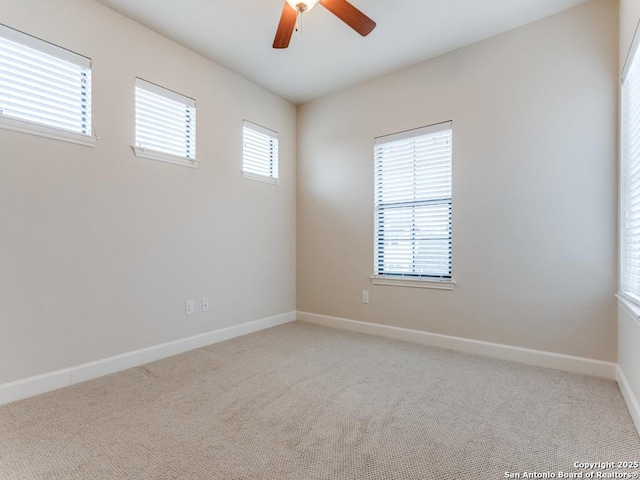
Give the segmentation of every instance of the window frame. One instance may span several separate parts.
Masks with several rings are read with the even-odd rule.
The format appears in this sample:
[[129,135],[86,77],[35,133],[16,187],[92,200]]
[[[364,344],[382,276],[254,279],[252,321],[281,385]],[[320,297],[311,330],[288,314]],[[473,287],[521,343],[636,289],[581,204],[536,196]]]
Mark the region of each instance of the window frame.
[[[256,181],[277,185],[280,183],[279,172],[279,134],[275,131],[262,126],[245,119],[243,122],[243,143],[242,166],[242,172],[243,178]],[[247,164],[246,148],[247,139],[246,134],[248,129],[249,130],[260,135],[268,137],[272,145],[275,141],[275,155],[273,151],[273,144],[270,148],[272,150],[265,162],[265,167],[271,172],[270,176],[255,172],[248,171]],[[273,173],[275,170],[275,176]]]
[[[197,115],[196,100],[192,98],[136,76],[135,82],[134,97],[134,142],[132,148],[134,156],[192,168],[197,168],[200,162],[197,159],[196,153],[197,149]],[[185,116],[193,115],[193,124],[191,128],[187,128],[187,124],[192,121],[185,122],[185,137],[189,137],[189,132],[192,132],[193,140],[193,157],[179,155],[166,151],[149,147],[141,144],[138,135],[138,127],[139,123],[138,110],[138,89],[172,102],[178,103],[186,107]]]
[[[640,116],[640,39],[636,34],[630,49],[621,75],[620,98],[620,153],[619,186],[619,253],[618,298],[624,300],[634,312],[636,316],[640,315],[640,292],[639,279],[632,280],[629,270],[633,268],[629,265],[628,256],[628,243],[630,239],[629,231],[640,227],[640,218],[633,225],[627,226],[628,206],[631,202],[630,185],[634,179],[630,178],[629,172],[635,169],[636,188],[640,183],[640,149],[636,154],[635,163],[628,148],[632,142],[640,142],[640,117],[636,118],[635,125],[629,125],[628,109],[635,107],[634,114]],[[629,89],[634,90],[635,105],[629,105]],[[635,292],[628,288],[630,283],[636,283]],[[636,242],[640,242],[640,234],[636,234]],[[635,130],[631,132],[627,130],[635,126]],[[637,194],[636,200],[640,199],[640,194]],[[629,85],[632,78],[634,83]]]
[[94,133],[93,126],[92,91],[92,62],[90,58],[0,23],[0,36],[11,42],[35,51],[40,55],[45,55],[74,66],[84,70],[85,83],[80,88],[85,90],[86,99],[77,113],[81,116],[88,116],[88,133],[81,132],[50,124],[3,113],[0,108],[0,128],[4,129],[91,147],[96,144],[97,137]]
[[[453,177],[452,173],[453,155],[453,121],[443,122],[374,138],[374,249],[373,254],[374,272],[371,278],[371,284],[435,289],[442,290],[452,290],[456,283],[452,277],[453,272],[452,263],[452,241]],[[450,180],[451,196],[436,200],[419,200],[411,202],[413,206],[420,206],[440,204],[448,205],[449,231],[449,274],[436,276],[417,273],[403,273],[383,272],[379,270],[380,260],[380,254],[379,237],[380,229],[379,225],[381,214],[380,206],[378,200],[379,178],[378,167],[379,169],[378,146],[404,140],[408,140],[445,131],[450,131],[451,139],[451,167]],[[388,202],[383,208],[397,208],[406,201]]]

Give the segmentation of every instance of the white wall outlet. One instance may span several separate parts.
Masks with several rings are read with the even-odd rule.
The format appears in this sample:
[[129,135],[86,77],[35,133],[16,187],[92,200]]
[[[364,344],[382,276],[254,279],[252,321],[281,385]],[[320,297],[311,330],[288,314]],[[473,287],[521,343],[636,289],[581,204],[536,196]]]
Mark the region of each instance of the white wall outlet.
[[365,290],[363,290],[362,293],[362,303],[368,304],[369,302],[369,291]]
[[185,314],[188,315],[192,315],[194,312],[194,302],[193,300],[189,300],[185,302]]
[[208,298],[203,298],[202,301],[202,310],[203,312],[207,312],[209,309],[209,302]]

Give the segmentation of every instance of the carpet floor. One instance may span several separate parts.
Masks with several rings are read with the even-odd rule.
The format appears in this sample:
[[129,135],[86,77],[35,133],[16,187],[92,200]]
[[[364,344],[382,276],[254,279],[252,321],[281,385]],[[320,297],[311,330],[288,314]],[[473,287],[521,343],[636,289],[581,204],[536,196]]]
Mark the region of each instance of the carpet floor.
[[[559,478],[558,471],[586,476],[588,472],[639,474],[640,469],[619,469],[617,465],[583,465],[587,462],[640,461],[640,440],[615,382],[336,330],[295,322],[0,407],[0,479],[61,479],[114,480],[185,479],[362,480]],[[556,476],[521,476],[525,473]]]

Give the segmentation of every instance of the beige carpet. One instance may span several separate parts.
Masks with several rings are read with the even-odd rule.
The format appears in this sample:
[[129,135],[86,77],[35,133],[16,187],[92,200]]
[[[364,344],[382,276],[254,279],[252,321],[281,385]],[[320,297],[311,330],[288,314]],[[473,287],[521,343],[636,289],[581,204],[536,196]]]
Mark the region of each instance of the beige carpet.
[[[589,472],[573,463],[640,460],[640,441],[614,382],[333,330],[302,323],[293,323],[184,354],[72,387],[0,407],[0,479],[25,479],[272,479],[276,480],[339,479],[403,480],[414,479],[501,479],[508,472]],[[596,469],[605,472],[640,472],[640,470]]]

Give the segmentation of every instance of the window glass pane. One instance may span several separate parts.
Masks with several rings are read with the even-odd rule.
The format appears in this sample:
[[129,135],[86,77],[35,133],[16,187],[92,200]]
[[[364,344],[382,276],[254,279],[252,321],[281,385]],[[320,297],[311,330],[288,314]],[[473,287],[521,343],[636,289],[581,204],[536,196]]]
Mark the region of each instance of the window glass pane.
[[620,288],[622,292],[640,302],[640,59],[636,50],[623,82],[622,93],[622,161],[621,204],[622,208],[621,231],[621,283]]
[[451,190],[452,136],[451,124],[449,122],[436,128],[432,127],[416,130],[412,136],[406,132],[376,139],[376,190],[375,195],[376,215],[375,274],[380,275],[400,275],[405,276],[451,278]]
[[0,25],[0,111],[2,116],[39,124],[85,135],[92,135],[91,114],[91,77],[90,60],[56,46]]
[[243,127],[243,172],[256,175],[277,179],[278,177],[278,137],[277,133],[252,123],[245,120]]
[[192,99],[137,78],[136,83],[136,147],[146,149],[192,160],[196,158],[196,112],[195,103]]

